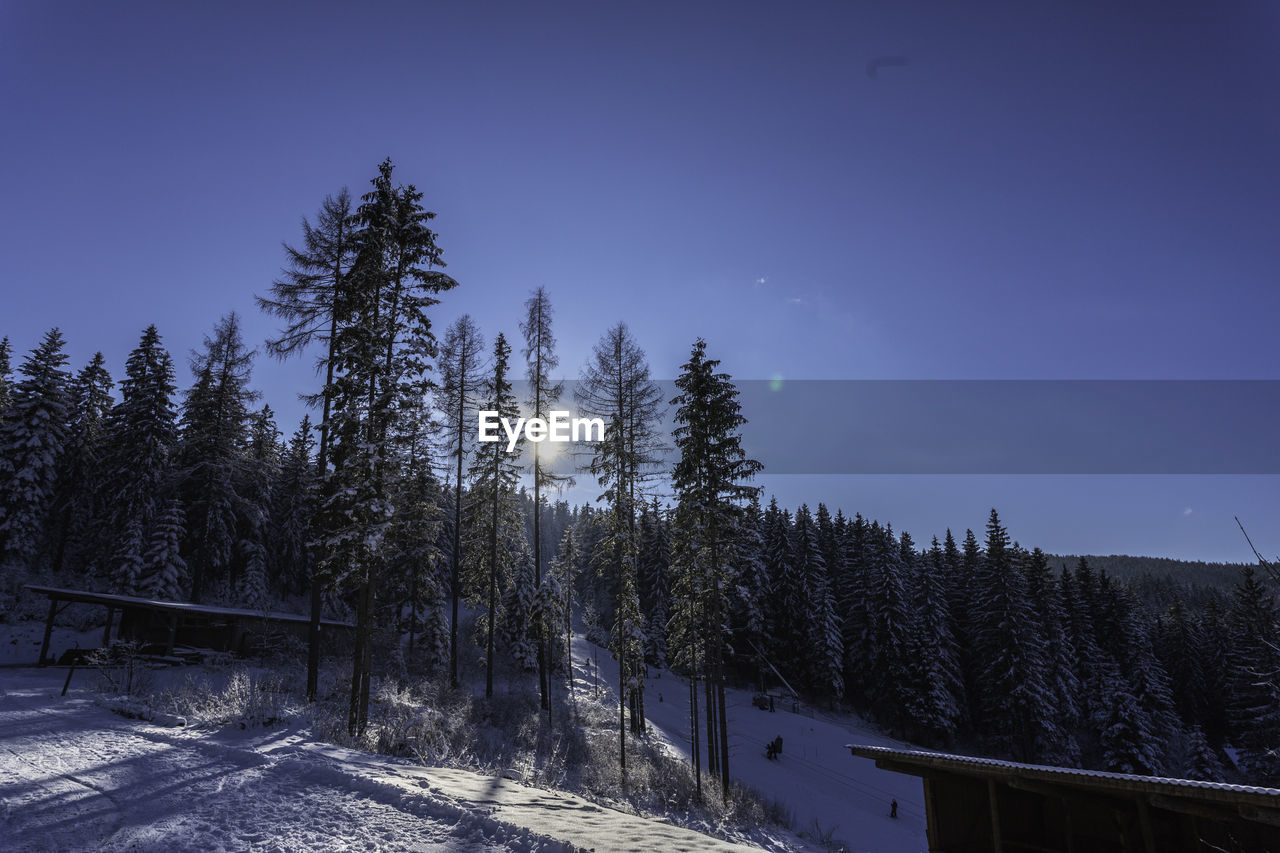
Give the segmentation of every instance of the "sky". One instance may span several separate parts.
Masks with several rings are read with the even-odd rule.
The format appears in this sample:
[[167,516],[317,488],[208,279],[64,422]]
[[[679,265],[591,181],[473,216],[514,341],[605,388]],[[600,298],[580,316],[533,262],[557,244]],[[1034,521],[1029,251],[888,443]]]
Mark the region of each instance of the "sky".
[[[1274,344],[1280,221],[1280,9],[1269,3],[609,3],[123,4],[11,2],[0,5],[0,253],[0,331],[24,354],[50,326],[63,329],[74,368],[101,349],[115,377],[146,324],[157,324],[187,386],[186,357],[223,313],[239,311],[250,343],[270,337],[276,324],[253,307],[285,262],[281,243],[298,241],[301,221],[343,185],[362,193],[384,157],[423,192],[450,272],[461,284],[437,308],[438,329],[469,312],[487,335],[517,336],[523,299],[539,284],[552,296],[563,374],[574,378],[604,329],[623,319],[647,353],[654,377],[673,378],[699,335],[730,374],[741,379],[1279,380]],[[787,505],[821,501],[908,528],[919,542],[950,528],[979,530],[995,505],[1017,540],[1055,552],[1124,553],[1239,561],[1251,556],[1231,516],[1240,514],[1263,553],[1280,553],[1280,479],[1262,474],[1141,476],[1089,471],[1063,474],[766,476],[761,483]],[[289,432],[317,380],[307,359],[279,364],[261,355],[254,380]]]

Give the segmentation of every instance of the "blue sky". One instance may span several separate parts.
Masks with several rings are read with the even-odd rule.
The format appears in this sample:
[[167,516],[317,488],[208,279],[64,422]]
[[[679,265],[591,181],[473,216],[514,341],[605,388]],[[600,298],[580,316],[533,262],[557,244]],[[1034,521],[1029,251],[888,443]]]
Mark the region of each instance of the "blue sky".
[[[155,322],[179,361],[225,311],[241,311],[251,341],[274,329],[252,306],[282,264],[281,241],[296,241],[299,220],[343,184],[360,193],[385,155],[426,194],[451,273],[463,283],[440,307],[440,326],[469,311],[487,334],[514,334],[526,292],[545,284],[556,307],[563,368],[572,377],[605,327],[625,319],[648,352],[655,376],[671,378],[699,334],[734,376],[839,379],[1274,379],[1279,257],[1280,9],[1269,3],[1203,4],[803,4],[706,2],[691,4],[180,4],[10,3],[0,7],[0,187],[0,248],[6,261],[0,329],[23,352],[51,325],[63,328],[76,367],[101,348],[116,376],[143,326]],[[1280,482],[1271,477],[835,477],[766,479],[786,503],[821,500],[889,520],[924,540],[945,525],[980,527],[990,504],[1000,508],[1016,538],[1045,548],[1241,560],[1249,556],[1230,515],[1242,514],[1264,552],[1280,552]],[[314,384],[308,363],[275,364],[261,357],[256,380],[287,428],[302,413],[293,396]],[[868,74],[876,57],[906,58]]]

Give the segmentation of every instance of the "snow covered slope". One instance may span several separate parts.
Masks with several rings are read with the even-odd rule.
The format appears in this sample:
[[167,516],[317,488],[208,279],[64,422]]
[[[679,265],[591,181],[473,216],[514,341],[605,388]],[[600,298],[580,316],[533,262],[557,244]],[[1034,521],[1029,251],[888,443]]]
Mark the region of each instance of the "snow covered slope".
[[[732,778],[786,804],[795,816],[795,831],[841,840],[858,853],[908,853],[927,850],[922,785],[916,778],[877,769],[872,761],[852,757],[844,745],[850,743],[911,748],[908,744],[888,738],[853,717],[821,714],[808,709],[792,714],[789,704],[778,702],[774,713],[752,707],[749,692],[727,689],[726,698],[730,738],[730,769]],[[689,749],[689,712],[688,685],[669,672],[651,671],[645,690],[645,716],[667,744],[687,758]],[[618,669],[607,649],[599,648],[577,635],[574,642],[575,678],[578,690],[592,690],[594,661],[598,660],[601,682],[616,691]],[[765,756],[765,744],[780,734],[783,738],[783,754],[777,762]],[[893,799],[899,803],[897,820],[888,816]]]

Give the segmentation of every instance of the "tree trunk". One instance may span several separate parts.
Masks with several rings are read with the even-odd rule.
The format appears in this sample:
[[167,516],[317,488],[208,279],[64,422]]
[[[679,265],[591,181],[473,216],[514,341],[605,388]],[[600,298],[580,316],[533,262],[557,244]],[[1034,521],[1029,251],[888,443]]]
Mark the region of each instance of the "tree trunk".
[[454,495],[454,523],[452,535],[451,573],[451,597],[452,611],[450,629],[450,661],[451,687],[457,689],[459,685],[458,670],[459,575],[461,511],[462,489],[464,412],[465,406],[465,361],[460,368],[460,399],[457,424],[459,445],[458,449]]
[[[312,703],[317,699],[323,596],[322,560],[313,558],[311,577],[310,616],[308,631],[307,700]],[[329,437],[333,377],[336,348],[337,313],[336,304],[330,306],[330,328],[326,366],[326,380],[322,395],[322,420],[320,426],[320,442],[317,455],[317,484],[323,493],[327,472]],[[335,264],[334,299],[336,303],[341,271],[339,264]]]
[[703,677],[706,710],[707,738],[706,742],[707,756],[707,770],[713,777],[718,774],[718,751],[717,730],[715,710],[715,696],[712,683],[713,679],[710,670],[709,654],[703,663],[707,670]]
[[[620,764],[624,788],[626,783],[626,699],[625,657],[620,650],[619,655],[619,724]],[[620,643],[620,647],[624,644]]]
[[696,665],[696,659],[692,666],[689,683],[690,695],[691,745],[691,755],[695,780],[696,799],[698,803],[702,803],[701,761],[700,756],[699,728]]
[[368,625],[368,600],[369,586],[366,578],[360,588],[357,610],[357,621],[354,640],[353,667],[348,723],[349,736],[357,736],[363,731],[359,712],[362,689],[362,674],[365,657],[364,648],[367,641],[366,633]]
[[494,637],[496,610],[497,568],[497,555],[499,487],[498,475],[500,459],[495,448],[495,458],[492,501],[490,540],[490,576],[489,581],[486,666],[486,699],[493,696],[494,645]]

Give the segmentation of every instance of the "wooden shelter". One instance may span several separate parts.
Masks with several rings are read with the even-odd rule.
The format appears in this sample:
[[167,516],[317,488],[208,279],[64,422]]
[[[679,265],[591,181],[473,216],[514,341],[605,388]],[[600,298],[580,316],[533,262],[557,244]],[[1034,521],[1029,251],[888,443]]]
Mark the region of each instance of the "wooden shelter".
[[1062,768],[920,751],[849,745],[853,756],[874,760],[879,768],[922,777],[930,852],[994,851],[998,853],[1187,853],[1280,851],[1280,789]]
[[[297,614],[222,607],[33,585],[26,585],[25,590],[49,598],[49,608],[38,664],[48,664],[54,618],[72,602],[105,606],[107,619],[102,641],[104,647],[111,643],[113,624],[118,613],[117,638],[156,647],[159,653],[172,654],[175,644],[242,654],[257,650],[270,637],[294,637],[305,642],[310,617]],[[355,627],[348,623],[326,619],[321,621],[322,637],[352,631]]]

